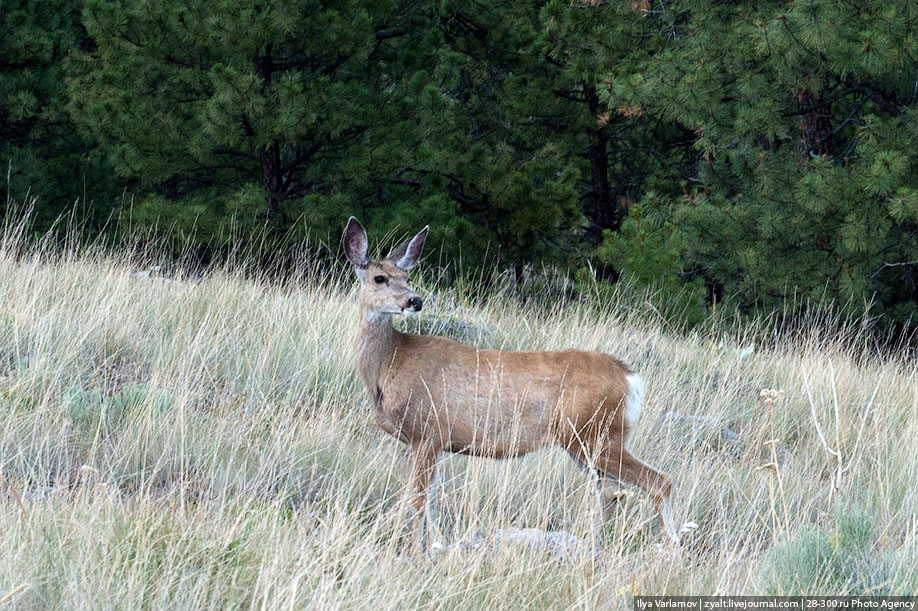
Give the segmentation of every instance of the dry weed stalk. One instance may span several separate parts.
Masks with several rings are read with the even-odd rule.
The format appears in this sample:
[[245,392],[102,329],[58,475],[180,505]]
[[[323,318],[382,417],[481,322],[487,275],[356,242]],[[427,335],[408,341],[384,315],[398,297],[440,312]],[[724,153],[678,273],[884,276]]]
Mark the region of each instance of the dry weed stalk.
[[[789,520],[785,493],[776,451],[776,447],[780,442],[775,433],[774,409],[775,403],[785,395],[785,391],[776,389],[763,389],[760,393],[760,398],[768,410],[771,433],[771,439],[762,443],[770,450],[771,461],[756,468],[756,472],[767,470],[774,472],[783,513],[783,524],[785,534],[789,532]],[[769,490],[770,504],[773,522],[776,525],[780,523],[775,495],[775,483],[769,479]],[[773,539],[776,543],[779,539],[777,529],[773,528]]]
[[835,371],[831,358],[828,362],[829,367],[835,425],[835,448],[830,446],[820,424],[809,383],[808,377],[804,369],[803,373],[804,381],[811,413],[818,436],[831,461],[834,458],[836,464],[833,470],[833,483],[832,492],[833,496],[840,491],[844,474],[850,469],[858,455],[858,450],[866,422],[883,379],[880,377],[867,404],[863,409],[863,414],[857,436],[847,464],[845,463],[841,446],[841,421]]
[[0,599],[0,605],[10,601],[16,596],[28,588],[28,583],[23,583],[12,590]]
[[27,512],[24,505],[21,497],[12,481],[7,480],[7,484],[17,504],[20,511],[22,517],[25,518],[27,517]]

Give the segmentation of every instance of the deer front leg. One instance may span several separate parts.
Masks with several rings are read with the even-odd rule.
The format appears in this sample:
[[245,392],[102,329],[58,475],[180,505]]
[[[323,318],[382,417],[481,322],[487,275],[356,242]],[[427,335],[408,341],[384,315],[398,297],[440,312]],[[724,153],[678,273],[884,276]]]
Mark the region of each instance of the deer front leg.
[[438,451],[429,444],[421,442],[413,447],[414,460],[411,503],[414,510],[419,549],[422,555],[426,555],[427,551],[428,529],[428,513],[425,508],[430,507],[432,520],[436,521],[436,490],[433,491],[433,498],[430,498],[431,486],[435,477]]

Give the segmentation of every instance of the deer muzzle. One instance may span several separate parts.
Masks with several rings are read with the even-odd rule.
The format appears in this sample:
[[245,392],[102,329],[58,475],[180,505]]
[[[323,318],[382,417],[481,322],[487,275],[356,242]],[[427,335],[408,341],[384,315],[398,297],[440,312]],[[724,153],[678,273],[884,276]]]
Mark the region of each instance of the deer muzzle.
[[414,312],[418,312],[422,310],[423,302],[421,298],[417,296],[413,296],[407,300],[407,305],[410,310]]

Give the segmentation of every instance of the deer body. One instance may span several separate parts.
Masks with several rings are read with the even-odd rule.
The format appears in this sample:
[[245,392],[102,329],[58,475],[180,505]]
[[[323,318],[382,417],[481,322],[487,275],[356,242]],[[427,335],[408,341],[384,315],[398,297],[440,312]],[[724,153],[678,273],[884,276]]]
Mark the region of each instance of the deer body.
[[[632,373],[622,363],[602,353],[574,350],[558,352],[488,350],[471,347],[442,337],[405,335],[393,329],[389,320],[378,328],[363,328],[358,343],[358,364],[373,401],[376,418],[382,429],[409,444],[428,443],[438,450],[497,458],[519,456],[553,443],[578,452],[580,443],[602,432],[627,439],[631,426],[622,408],[629,389],[624,377]],[[590,419],[607,423],[604,431],[590,430]],[[429,354],[449,354],[448,361],[431,360]],[[578,406],[592,404],[596,409],[588,414]]]
[[677,543],[669,502],[671,484],[668,476],[639,461],[628,452],[630,436],[643,394],[642,379],[616,358],[594,351],[506,351],[471,347],[443,337],[403,334],[392,327],[392,314],[413,314],[421,309],[421,300],[408,285],[405,270],[413,266],[420,255],[427,229],[394,250],[386,259],[374,261],[367,258],[367,237],[362,227],[352,216],[344,235],[345,250],[361,279],[361,321],[357,344],[357,363],[372,400],[376,422],[385,431],[412,447],[414,456],[413,487],[421,550],[426,547],[426,516],[422,509],[436,470],[437,455],[443,451],[495,458],[519,456],[551,444],[564,448],[585,470],[598,477],[604,516],[608,519],[615,496],[606,486],[622,481],[641,487],[652,497],[667,535]]

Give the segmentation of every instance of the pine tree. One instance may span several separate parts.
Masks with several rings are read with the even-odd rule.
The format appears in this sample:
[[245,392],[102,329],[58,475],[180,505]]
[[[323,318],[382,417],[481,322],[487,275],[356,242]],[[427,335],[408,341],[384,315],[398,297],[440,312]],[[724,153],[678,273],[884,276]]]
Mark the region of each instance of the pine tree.
[[83,18],[97,48],[81,55],[75,65],[79,75],[71,82],[71,113],[85,132],[98,140],[122,177],[139,182],[142,190],[152,193],[132,208],[135,221],[202,230],[202,235],[224,234],[232,224],[252,228],[266,224],[281,232],[304,214],[312,226],[339,220],[342,205],[373,194],[376,180],[416,145],[414,124],[405,108],[414,92],[406,86],[424,29],[416,27],[413,4],[359,0],[319,3],[306,0],[252,4],[229,0],[209,2],[164,1],[158,2],[88,0]]
[[441,189],[455,205],[457,215],[467,222],[465,234],[473,242],[499,244],[505,262],[513,263],[519,272],[526,263],[579,265],[599,242],[603,229],[617,229],[631,202],[643,192],[646,178],[667,176],[664,160],[674,141],[670,133],[657,133],[657,123],[639,122],[640,110],[624,106],[608,113],[598,94],[608,70],[630,54],[635,34],[642,30],[641,8],[627,3],[556,3],[471,4],[462,2],[441,4],[437,12],[442,45],[428,88],[430,102],[420,115],[432,136],[426,139],[414,167],[404,169],[402,176],[416,181],[418,189]]
[[94,154],[94,143],[78,134],[67,113],[67,72],[65,62],[67,56],[90,44],[80,20],[82,2],[70,0],[22,1],[4,4],[0,16],[0,29],[4,34],[0,39],[0,158],[4,173],[9,175],[10,199],[22,201],[28,196],[34,200],[35,227],[40,230],[47,228],[77,201],[97,227],[104,223],[111,211],[111,202],[117,187],[110,179],[111,170],[100,156]]
[[21,3],[0,17],[10,34],[0,41],[0,151],[12,164],[14,189],[38,191],[40,212],[52,219],[87,186],[97,200],[92,213],[105,219],[124,185],[130,221],[228,239],[266,225],[280,233],[301,217],[315,239],[337,233],[346,214],[357,213],[378,232],[403,233],[430,222],[447,261],[459,255],[472,268],[494,254],[520,272],[528,264],[582,265],[584,257],[607,264],[604,276],[623,274],[685,296],[685,303],[697,304],[700,293],[747,308],[775,308],[791,297],[805,304],[828,298],[855,311],[870,299],[901,320],[918,313],[918,175],[916,168],[918,53],[918,3],[767,2],[737,3],[565,0],[503,4],[353,0],[248,4],[232,0],[192,3],[86,0],[82,3]]
[[582,218],[577,197],[582,168],[581,158],[568,156],[571,138],[583,140],[566,119],[557,122],[561,107],[571,104],[545,92],[545,76],[538,67],[543,54],[537,47],[538,9],[530,3],[503,5],[444,3],[433,12],[440,46],[426,86],[425,104],[420,106],[418,116],[428,133],[411,166],[400,169],[400,177],[414,181],[418,189],[440,198],[440,205],[452,209],[460,221],[457,225],[466,243],[483,245],[477,250],[468,248],[463,254],[464,263],[479,264],[486,255],[516,269],[518,279],[527,263],[563,263],[578,251]]
[[[651,116],[694,132],[691,172],[686,174],[682,192],[670,188],[667,199],[647,202],[684,235],[681,270],[707,280],[717,297],[734,299],[743,306],[777,307],[788,297],[812,303],[826,297],[854,312],[874,298],[885,311],[901,317],[915,315],[918,296],[918,175],[915,171],[918,110],[913,88],[918,79],[918,40],[914,34],[918,11],[917,3],[761,2],[750,5],[688,2],[677,5],[661,4],[651,17],[659,26],[656,45],[635,51],[645,57],[610,73],[611,89],[605,97],[607,105],[632,104]],[[638,246],[619,239],[615,249],[620,253]]]

